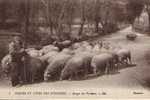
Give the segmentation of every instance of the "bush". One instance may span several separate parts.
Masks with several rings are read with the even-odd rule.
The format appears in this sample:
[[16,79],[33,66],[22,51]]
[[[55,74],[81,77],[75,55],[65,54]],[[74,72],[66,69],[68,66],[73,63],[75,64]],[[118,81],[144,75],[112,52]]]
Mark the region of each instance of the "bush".
[[115,32],[120,29],[118,27],[117,25],[113,23],[110,23],[108,24],[104,27],[105,33],[110,33]]
[[8,53],[8,49],[3,46],[1,46],[0,49],[0,62],[4,56]]
[[40,43],[41,39],[41,38],[38,34],[34,33],[29,33],[31,34],[27,34],[26,37],[27,40],[26,41],[30,44],[36,44]]
[[50,36],[52,35],[49,35],[45,36],[45,37],[41,39],[40,43],[42,46],[51,44],[56,40],[55,37]]

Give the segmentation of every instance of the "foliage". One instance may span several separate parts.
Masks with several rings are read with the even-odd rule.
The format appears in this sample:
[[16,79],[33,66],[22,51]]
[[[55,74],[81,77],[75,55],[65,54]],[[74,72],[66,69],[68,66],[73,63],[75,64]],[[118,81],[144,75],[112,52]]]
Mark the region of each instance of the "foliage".
[[[111,32],[118,29],[118,23],[120,23],[124,22],[128,18],[130,22],[133,22],[134,18],[140,14],[142,6],[140,2],[135,2],[135,0],[129,0],[128,4],[127,5],[127,13],[125,12],[126,10],[126,5],[120,5],[117,0],[113,2],[110,0],[13,0],[13,2],[10,0],[1,0],[0,5],[0,20],[1,26],[9,19],[15,19],[17,24],[18,31],[22,33],[23,33],[26,38],[26,39],[30,39],[30,41],[35,40],[35,42],[40,41],[38,40],[43,40],[41,36],[40,38],[39,32],[37,35],[36,31],[37,31],[39,27],[47,27],[50,29],[47,33],[48,37],[52,38],[50,37],[56,36],[58,40],[63,40],[63,38],[67,38],[67,40],[74,31],[73,26],[74,25],[76,24],[75,20],[79,18],[79,22],[76,23],[79,27],[77,32],[76,32],[79,36],[84,36],[85,32],[85,26],[88,26],[89,30],[92,30],[94,34],[95,33],[101,33],[102,30],[104,33]],[[37,39],[34,38],[37,37]]]

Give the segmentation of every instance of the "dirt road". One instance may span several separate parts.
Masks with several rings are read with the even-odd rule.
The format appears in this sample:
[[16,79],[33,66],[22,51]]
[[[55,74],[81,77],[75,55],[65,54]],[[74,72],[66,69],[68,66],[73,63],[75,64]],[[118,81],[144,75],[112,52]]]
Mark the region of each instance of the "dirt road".
[[[66,81],[48,82],[49,83],[44,82],[36,84],[28,85],[20,87],[18,88],[21,89],[25,88],[28,89],[32,89],[30,88],[37,89],[42,89],[40,88],[41,86],[43,90],[49,90],[47,89],[53,90],[51,89],[58,90],[77,91],[100,91],[104,91],[109,94],[110,98],[112,96],[116,97],[117,96],[118,97],[127,95],[133,97],[134,92],[142,92],[142,96],[146,97],[150,97],[149,93],[148,88],[146,88],[142,85],[145,81],[144,82],[145,78],[146,78],[150,77],[150,66],[148,65],[146,60],[145,57],[144,57],[147,52],[150,51],[150,37],[144,34],[136,33],[138,36],[136,40],[134,41],[130,41],[126,39],[126,34],[132,31],[131,27],[126,28],[114,34],[106,36],[102,38],[100,38],[97,40],[104,39],[111,42],[111,44],[112,44],[126,48],[130,49],[131,50],[133,63],[134,63],[137,65],[133,67],[129,67],[121,70],[117,73],[112,75],[105,75],[95,78],[87,80],[77,81]],[[12,87],[7,85],[9,85],[8,82],[6,84],[2,84],[4,88],[5,87],[10,87],[8,88]],[[121,93],[121,95],[118,95],[118,93]]]

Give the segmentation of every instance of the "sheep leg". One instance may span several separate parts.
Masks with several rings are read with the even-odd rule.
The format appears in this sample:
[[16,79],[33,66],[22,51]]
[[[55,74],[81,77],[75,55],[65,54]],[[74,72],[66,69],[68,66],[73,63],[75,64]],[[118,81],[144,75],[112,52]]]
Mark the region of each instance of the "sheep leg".
[[113,67],[112,66],[112,62],[110,60],[107,65],[106,63],[107,67],[106,66],[107,70],[106,74],[110,74],[111,70],[112,72]]
[[93,69],[93,73],[96,74],[97,74],[97,66],[94,64],[91,65]]
[[[74,79],[77,80],[80,78],[81,78],[82,74],[82,72],[85,72],[81,70],[82,71],[78,71],[74,73]],[[83,76],[84,76],[84,75],[83,74]]]
[[123,62],[123,58],[121,57],[119,57],[118,64],[119,64],[123,65],[124,63]]
[[131,54],[129,54],[128,59],[129,63],[132,64],[131,58]]
[[124,58],[124,61],[125,65],[128,65],[128,57]]
[[98,72],[97,68],[95,66],[93,69],[93,73],[96,75]]
[[111,64],[107,63],[105,65],[104,73],[107,74],[109,73],[109,69],[110,65]]
[[74,75],[74,79],[77,80],[79,78],[80,72],[79,70],[79,72],[75,72]]
[[122,65],[127,65],[127,57],[122,57],[120,62],[121,62]]
[[35,79],[35,74],[32,73],[31,77],[31,81],[29,82],[34,83]]
[[119,71],[119,63],[114,63],[114,69],[115,71]]
[[107,74],[108,74],[108,64],[106,62],[105,67],[104,73]]
[[74,78],[75,74],[75,72],[73,72],[70,76],[68,80],[70,81]]
[[110,71],[115,72],[115,65],[112,59],[111,64],[111,66]]
[[61,82],[63,80],[61,76],[59,79]]
[[111,61],[111,70],[109,71],[115,72],[115,63],[113,62],[113,58]]
[[113,60],[110,60],[107,66],[107,74],[111,74],[109,73],[114,70],[113,64]]
[[72,75],[71,75],[68,80],[71,81],[72,79]]

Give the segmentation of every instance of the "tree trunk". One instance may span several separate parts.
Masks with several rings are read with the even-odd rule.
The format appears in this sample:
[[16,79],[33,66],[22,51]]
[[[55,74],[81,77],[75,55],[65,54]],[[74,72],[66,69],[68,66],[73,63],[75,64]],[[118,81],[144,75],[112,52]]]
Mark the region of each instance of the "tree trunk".
[[6,21],[8,17],[7,15],[7,11],[8,3],[7,5],[8,2],[4,0],[1,4],[0,6],[1,8],[1,15],[0,13],[1,19],[1,29],[8,27],[6,25]]
[[84,27],[85,20],[83,20],[80,25],[79,34],[77,35],[81,36],[83,31]]
[[95,32],[98,33],[99,31],[99,21],[95,21]]
[[50,31],[51,35],[55,34],[53,32],[53,25],[51,23],[50,27]]
[[81,10],[81,21],[80,28],[78,34],[80,36],[81,36],[84,28],[85,20],[86,22],[85,13],[85,4],[84,6],[83,2],[80,3],[82,4],[81,7],[82,5]]
[[65,12],[66,1],[65,0],[64,4],[61,5],[63,5],[62,8],[62,9],[59,16],[58,21],[58,28],[57,35],[61,35],[59,36],[63,35],[60,33],[63,33],[63,20]]
[[25,7],[26,5],[25,16],[24,22],[25,20],[24,25],[24,33],[23,31],[24,35],[25,41],[27,41],[29,34],[29,29],[30,21],[29,23],[30,15],[30,2],[31,1],[27,0],[26,3]]
[[148,31],[150,31],[150,13],[148,13],[149,19],[149,27]]
[[72,31],[72,25],[70,24],[68,24],[69,32],[70,34]]
[[52,5],[50,1],[51,0],[48,0],[47,7],[47,19],[50,30],[50,34],[53,35],[53,26],[52,21],[50,16],[51,16],[49,12],[51,11],[49,11],[50,9],[50,5]]

